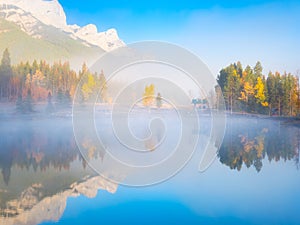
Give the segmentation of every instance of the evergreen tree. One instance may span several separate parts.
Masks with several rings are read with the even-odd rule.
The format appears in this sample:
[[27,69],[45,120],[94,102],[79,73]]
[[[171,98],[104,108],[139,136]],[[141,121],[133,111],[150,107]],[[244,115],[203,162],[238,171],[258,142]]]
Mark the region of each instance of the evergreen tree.
[[3,53],[3,54],[0,67],[0,101],[2,98],[6,98],[8,100],[10,94],[9,93],[9,83],[10,79],[13,75],[13,73],[11,65],[10,55],[8,50],[7,47]]
[[33,102],[31,94],[31,90],[29,89],[28,89],[26,98],[24,102],[24,112],[27,113],[32,113],[33,111]]
[[275,92],[276,102],[278,114],[280,117],[282,114],[282,102],[283,90],[283,86],[281,80],[281,76],[279,72],[276,72],[275,75]]
[[256,80],[257,78],[258,77],[262,77],[262,74],[263,68],[260,62],[258,61],[255,66],[254,69],[254,73]]
[[227,72],[227,68],[223,69],[219,72],[218,78],[217,76],[217,81],[222,91],[224,92],[225,87],[227,80],[228,75]]
[[158,93],[156,99],[156,104],[157,108],[161,108],[162,104],[162,97],[160,93]]
[[227,78],[223,93],[224,93],[224,97],[227,104],[227,109],[231,111],[231,112],[236,109],[238,109],[237,105],[240,92],[240,78],[235,68],[234,69],[234,65],[231,64],[227,69]]
[[72,102],[71,96],[69,90],[66,90],[64,97],[64,106],[69,108],[71,106]]
[[266,85],[267,83],[268,97],[269,113],[270,117],[273,113],[273,108],[277,107],[276,106],[277,98],[276,93],[276,89],[275,78],[274,74],[270,71],[268,75]]
[[64,104],[64,96],[63,92],[61,88],[59,88],[57,94],[56,100],[56,104],[57,108],[62,108]]
[[52,96],[51,92],[48,92],[47,103],[46,111],[47,113],[51,113],[55,110],[54,109],[52,101]]
[[105,76],[103,72],[103,71],[102,69],[100,76],[99,75],[100,90],[101,90],[100,94],[102,102],[107,102],[108,98],[107,100],[107,82]]
[[23,113],[24,112],[24,108],[22,96],[23,95],[19,94],[16,102],[16,111],[19,113]]
[[243,76],[243,69],[242,65],[240,61],[236,62],[238,63],[234,63],[235,70],[236,70],[238,75],[241,77]]
[[215,108],[218,110],[222,110],[226,108],[225,103],[225,102],[222,91],[221,87],[218,85],[215,86],[216,99],[216,103]]

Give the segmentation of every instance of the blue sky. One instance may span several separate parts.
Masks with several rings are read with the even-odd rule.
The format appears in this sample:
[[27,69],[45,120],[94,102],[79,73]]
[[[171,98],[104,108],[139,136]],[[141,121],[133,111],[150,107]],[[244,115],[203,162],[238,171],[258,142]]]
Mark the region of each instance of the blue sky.
[[171,42],[186,48],[200,57],[209,67],[213,73],[217,74],[222,67],[239,60],[245,67],[247,64],[254,65],[257,60],[262,62],[266,74],[271,70],[285,71],[295,73],[300,67],[300,1],[292,0],[281,1],[271,0],[249,0],[239,1],[227,0],[223,1],[213,0],[208,1],[178,0],[171,1],[161,0],[144,1],[138,0],[125,1],[119,0],[101,1],[83,0],[59,0],[66,12],[69,24],[85,25],[92,22],[97,25],[99,30],[105,30],[109,28],[116,28],[121,39],[128,43],[146,40],[157,40]]

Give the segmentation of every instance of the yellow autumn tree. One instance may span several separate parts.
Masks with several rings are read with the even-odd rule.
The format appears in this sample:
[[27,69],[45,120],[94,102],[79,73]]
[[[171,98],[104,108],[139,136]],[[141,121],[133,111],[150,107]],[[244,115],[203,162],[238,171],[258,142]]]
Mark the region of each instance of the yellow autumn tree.
[[94,76],[92,74],[88,74],[87,77],[87,82],[84,83],[82,87],[82,91],[84,99],[85,101],[89,100],[92,94],[93,93],[96,86],[96,82]]
[[249,82],[245,81],[243,84],[243,92],[242,90],[240,94],[239,100],[241,100],[247,104],[245,105],[248,105],[249,97],[253,95],[254,95],[254,88]]
[[154,94],[155,92],[155,87],[152,83],[151,85],[145,87],[145,90],[143,96],[143,105],[145,106],[149,106],[153,104],[155,98]]
[[257,103],[263,105],[261,106],[266,107],[268,106],[268,102],[266,101],[265,90],[265,86],[261,78],[262,77],[258,77],[257,80],[257,82],[254,88],[255,92],[255,98]]

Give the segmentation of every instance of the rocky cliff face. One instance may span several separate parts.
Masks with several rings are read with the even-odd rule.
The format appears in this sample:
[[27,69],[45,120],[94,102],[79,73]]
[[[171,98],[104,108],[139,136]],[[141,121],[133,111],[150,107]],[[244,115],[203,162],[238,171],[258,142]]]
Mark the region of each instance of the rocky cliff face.
[[42,30],[43,25],[52,26],[68,34],[72,39],[84,41],[86,45],[97,46],[106,51],[110,51],[117,48],[125,45],[123,41],[119,39],[117,32],[114,28],[102,32],[98,32],[97,28],[94,24],[89,24],[83,27],[76,25],[67,25],[66,15],[60,3],[56,0],[0,0],[0,17],[8,21],[13,22],[19,26],[23,31],[35,38],[42,38],[43,35]]
[[[57,0],[0,0],[0,4],[9,8],[12,6],[16,7],[30,14],[38,20],[47,25],[51,25],[57,28],[64,29],[67,25],[66,20],[66,16],[62,7]],[[12,9],[8,10],[12,13],[13,11]]]

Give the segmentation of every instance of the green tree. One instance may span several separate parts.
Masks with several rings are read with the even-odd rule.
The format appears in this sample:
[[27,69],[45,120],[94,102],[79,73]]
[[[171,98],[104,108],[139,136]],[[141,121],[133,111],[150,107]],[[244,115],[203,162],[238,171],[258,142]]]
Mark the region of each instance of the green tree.
[[54,107],[52,101],[52,95],[50,91],[48,92],[47,103],[46,112],[48,113],[52,113],[54,111]]
[[278,113],[280,117],[282,114],[282,98],[284,90],[283,88],[281,76],[279,72],[276,72],[275,75],[275,92],[277,107]]
[[218,85],[215,86],[216,100],[215,107],[217,110],[221,110],[225,109],[225,103],[221,87]]
[[227,77],[224,89],[223,91],[225,100],[227,104],[227,109],[231,111],[239,109],[238,108],[238,100],[240,92],[240,79],[239,75],[233,65],[231,65],[226,69],[227,71]]
[[242,65],[240,61],[236,62],[238,63],[234,63],[235,70],[236,70],[238,75],[241,77],[243,76],[243,69]]
[[23,113],[24,112],[24,108],[22,96],[23,95],[19,94],[16,102],[16,111],[19,113]]
[[108,99],[107,92],[107,82],[105,76],[103,72],[103,70],[102,70],[99,76],[99,84],[101,92],[100,91],[101,100],[102,102],[106,102],[108,101],[107,97]]
[[162,104],[162,97],[160,93],[158,93],[156,99],[156,104],[157,108],[161,108]]
[[8,50],[7,47],[3,53],[3,54],[0,67],[0,99],[5,98],[8,100],[9,96],[9,83],[11,76],[12,78],[13,73],[11,65],[10,55]]
[[62,108],[64,105],[64,96],[63,92],[61,88],[59,88],[57,94],[56,101],[56,105],[58,108]]
[[260,62],[258,61],[255,66],[253,70],[254,70],[254,74],[256,79],[259,77],[262,77],[262,74],[263,68]]
[[69,90],[66,90],[64,96],[64,101],[63,102],[65,107],[70,107],[72,103],[72,100]]
[[26,98],[23,105],[24,105],[24,112],[26,113],[30,113],[34,112],[33,107],[33,102],[32,98],[31,91],[32,90],[28,89]]
[[298,82],[297,78],[295,77],[291,74],[290,73],[288,74],[285,73],[281,78],[282,85],[283,89],[282,104],[282,111],[284,115],[287,115],[292,116],[296,114],[297,104],[298,96],[298,92],[297,88],[298,88],[297,82]]

